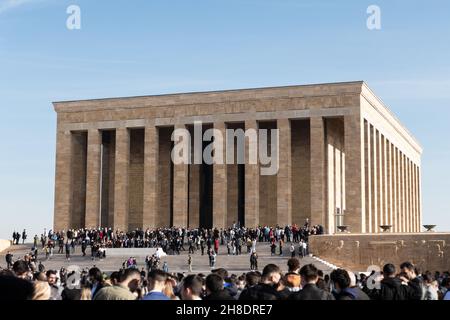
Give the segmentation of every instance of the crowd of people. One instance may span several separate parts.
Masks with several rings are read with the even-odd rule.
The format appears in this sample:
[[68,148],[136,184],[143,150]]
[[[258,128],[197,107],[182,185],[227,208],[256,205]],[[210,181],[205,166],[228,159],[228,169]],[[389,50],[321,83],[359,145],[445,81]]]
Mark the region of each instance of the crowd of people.
[[[308,255],[308,236],[323,232],[321,226],[310,227],[308,219],[303,226],[265,227],[247,229],[236,224],[226,229],[203,229],[163,228],[131,231],[126,233],[105,228],[44,232],[40,238],[35,235],[31,252],[16,260],[9,250],[6,255],[6,269],[0,269],[0,296],[10,299],[59,300],[266,300],[450,300],[450,272],[422,272],[410,262],[403,263],[397,267],[392,264],[385,264],[381,274],[354,273],[348,270],[337,269],[326,275],[313,264],[301,265],[301,258]],[[136,258],[131,256],[124,261],[120,270],[107,274],[95,266],[89,269],[75,270],[47,270],[43,262],[37,259],[39,243],[48,260],[57,246],[60,254],[66,254],[67,260],[81,246],[81,255],[86,256],[86,250],[90,246],[92,259],[104,259],[106,248],[157,248],[156,252],[145,259],[145,267],[139,270]],[[214,268],[220,245],[227,248],[227,255],[249,254],[250,271],[239,275],[230,273],[224,268]],[[271,254],[283,254],[284,243],[289,244],[290,258],[287,262],[288,272],[283,273],[280,267],[274,264],[268,264],[259,272],[256,242],[270,243]],[[187,249],[187,273],[170,273],[166,260],[161,264],[161,259],[166,253],[176,255]],[[194,253],[209,256],[210,274],[192,274],[192,262]],[[13,232],[15,243],[19,243],[17,232]]]
[[302,265],[297,257],[287,260],[288,272],[283,273],[280,267],[274,264],[267,264],[261,272],[254,270],[239,275],[231,274],[224,268],[213,269],[209,274],[171,273],[154,262],[148,270],[138,270],[135,261],[132,257],[125,262],[120,270],[107,274],[96,267],[80,270],[46,270],[43,265],[35,272],[31,271],[29,262],[26,258],[15,261],[11,267],[0,271],[0,299],[37,300],[231,300],[249,301],[292,300],[450,300],[450,272],[438,273],[422,272],[409,262],[402,263],[398,268],[392,264],[384,265],[381,275],[356,274],[345,269],[336,269],[326,275],[313,264]]
[[[309,236],[323,233],[323,226],[310,226],[307,219],[302,227],[295,225],[282,227],[278,226],[274,227],[262,226],[255,228],[246,228],[234,223],[230,228],[214,228],[210,229],[200,228],[176,228],[136,229],[129,232],[107,228],[99,228],[89,229],[85,228],[56,231],[51,230],[33,238],[33,248],[37,248],[40,244],[45,253],[47,258],[51,258],[55,252],[60,253],[66,253],[66,258],[70,259],[72,253],[80,246],[83,257],[87,255],[87,248],[91,249],[90,255],[93,259],[106,257],[105,249],[110,248],[161,248],[166,254],[178,254],[182,251],[186,251],[186,245],[190,254],[197,252],[210,255],[212,249],[217,256],[220,245],[226,245],[228,255],[239,255],[245,252],[249,253],[256,250],[256,242],[266,242],[270,243],[272,254],[276,254],[277,247],[279,255],[283,254],[284,243],[299,244],[299,254],[306,255],[306,248]],[[18,243],[17,237],[18,233],[14,232],[13,237],[14,243]],[[26,239],[25,229],[22,238]]]

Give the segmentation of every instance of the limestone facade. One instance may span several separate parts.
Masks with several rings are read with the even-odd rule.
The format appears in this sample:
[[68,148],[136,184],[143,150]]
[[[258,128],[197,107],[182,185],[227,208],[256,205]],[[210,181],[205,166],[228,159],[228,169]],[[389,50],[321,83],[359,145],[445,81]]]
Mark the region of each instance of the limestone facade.
[[[419,232],[422,221],[421,198],[421,146],[384,104],[377,98],[363,81],[325,84],[120,98],[58,102],[53,103],[57,114],[57,136],[54,227],[58,230],[70,228],[106,226],[121,229],[142,228],[173,225],[183,227],[211,226],[226,227],[237,221],[247,226],[270,225],[303,224],[307,217],[312,224],[322,224],[329,235],[335,233],[338,226],[346,225],[351,233],[381,233],[380,225],[392,225],[392,232]],[[202,122],[203,130],[213,128],[223,133],[228,129],[279,129],[279,169],[277,175],[260,175],[261,164],[173,164],[171,160],[172,141],[171,136],[174,128],[184,128],[192,132],[194,123]],[[250,155],[245,147],[246,160]]]

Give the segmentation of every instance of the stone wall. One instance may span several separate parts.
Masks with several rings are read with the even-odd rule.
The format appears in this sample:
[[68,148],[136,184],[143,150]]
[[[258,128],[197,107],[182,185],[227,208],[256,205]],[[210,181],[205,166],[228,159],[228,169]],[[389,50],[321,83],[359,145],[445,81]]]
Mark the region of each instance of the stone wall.
[[338,266],[356,271],[366,271],[368,266],[375,265],[382,266],[387,263],[392,263],[398,267],[402,262],[409,261],[421,268],[421,270],[439,271],[450,270],[450,233],[425,232],[421,233],[413,233],[357,234],[327,235],[314,236],[310,237],[310,252],[318,257]]
[[0,252],[2,252],[8,248],[10,247],[11,243],[11,241],[9,240],[4,240],[0,239]]

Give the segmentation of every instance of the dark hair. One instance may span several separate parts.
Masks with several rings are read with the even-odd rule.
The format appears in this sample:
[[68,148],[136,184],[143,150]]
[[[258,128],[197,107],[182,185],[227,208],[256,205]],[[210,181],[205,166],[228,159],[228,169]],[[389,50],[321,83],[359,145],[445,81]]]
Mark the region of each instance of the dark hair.
[[183,288],[188,288],[192,291],[193,295],[200,296],[202,289],[203,284],[202,280],[199,276],[195,275],[189,275],[183,279]]
[[57,272],[54,270],[48,270],[46,273],[46,277],[48,277],[52,275],[57,275]]
[[140,275],[141,275],[139,270],[134,268],[129,268],[119,272],[119,282],[123,282],[130,278],[130,277],[135,276],[140,277]]
[[10,301],[14,300],[19,301],[27,300],[31,299],[34,293],[34,287],[32,282],[19,278],[13,276],[3,275],[0,278],[0,301]]
[[291,272],[296,270],[300,267],[300,263],[299,259],[294,257],[295,258],[291,258],[287,261],[288,271]]
[[161,270],[151,270],[153,271],[149,272],[148,277],[149,281],[163,282],[167,281],[168,277],[168,274],[165,272]]
[[351,282],[351,280],[347,271],[343,269],[335,269],[337,270],[333,270],[330,275],[331,281],[338,284],[340,289],[344,289],[349,287]]
[[218,268],[218,269],[213,270],[210,272],[217,274],[223,278],[224,279],[228,278],[228,271],[226,269],[222,268]]
[[113,272],[112,272],[109,278],[112,281],[113,280],[117,282],[121,281],[120,280],[120,271],[115,271]]
[[94,268],[89,269],[88,276],[94,278],[95,281],[102,283],[103,281],[103,275],[100,269],[96,267],[92,267]]
[[257,284],[259,283],[261,279],[261,275],[257,272],[250,272],[245,275],[246,286],[252,286]]
[[415,269],[414,265],[410,262],[405,262],[400,265],[400,269],[406,268],[407,269],[411,271],[415,271]]
[[208,290],[213,293],[216,292],[223,290],[224,286],[223,282],[223,278],[218,275],[219,274],[212,273],[206,277],[205,285]]
[[307,282],[315,280],[318,276],[318,269],[312,264],[307,264],[300,269],[300,274]]
[[13,265],[13,270],[16,275],[20,276],[28,272],[29,270],[28,264],[25,261],[21,260],[17,260]]
[[33,275],[33,280],[36,281],[45,281],[47,280],[46,277],[45,273],[41,272],[35,272]]
[[267,277],[271,274],[274,273],[281,273],[281,270],[277,265],[273,264],[269,264],[265,266],[262,273],[262,277]]
[[442,281],[442,287],[446,287],[450,285],[450,278],[444,278]]
[[388,275],[386,276],[391,276],[395,274],[396,273],[396,269],[394,265],[390,263],[386,264],[385,264],[383,268],[383,274]]

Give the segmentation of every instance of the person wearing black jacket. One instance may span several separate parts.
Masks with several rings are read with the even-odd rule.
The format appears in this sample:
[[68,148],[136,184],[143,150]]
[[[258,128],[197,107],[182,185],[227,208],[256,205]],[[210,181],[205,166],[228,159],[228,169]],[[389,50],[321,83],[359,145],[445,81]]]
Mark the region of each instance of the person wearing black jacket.
[[399,278],[408,284],[408,300],[421,300],[422,298],[422,281],[417,275],[415,271],[415,268],[413,264],[409,262],[405,262],[400,265],[400,267],[403,275]]
[[246,288],[240,295],[238,300],[283,300],[284,296],[277,290],[277,288],[281,279],[281,271],[279,267],[273,264],[268,264],[263,270],[263,272],[260,283],[254,286]]
[[389,263],[383,266],[383,278],[380,283],[380,289],[372,291],[370,295],[372,299],[377,300],[407,300],[409,288],[402,283],[401,279],[396,276],[396,269],[394,265]]
[[369,296],[365,293],[357,286],[351,286],[351,281],[350,274],[346,270],[342,269],[336,269],[331,272],[330,278],[334,286],[333,295],[336,300],[370,300]]
[[289,296],[289,300],[335,300],[331,293],[325,291],[317,287],[316,284],[318,280],[318,270],[313,264],[309,264],[304,266],[300,269],[300,273],[302,280],[302,290],[293,293]]
[[224,281],[222,277],[215,273],[212,273],[206,277],[205,283],[206,291],[206,295],[203,300],[234,300],[231,296],[228,290],[224,289]]
[[13,264],[13,253],[12,255],[10,251],[8,251],[5,257],[7,265],[7,269],[8,269],[12,268]]

